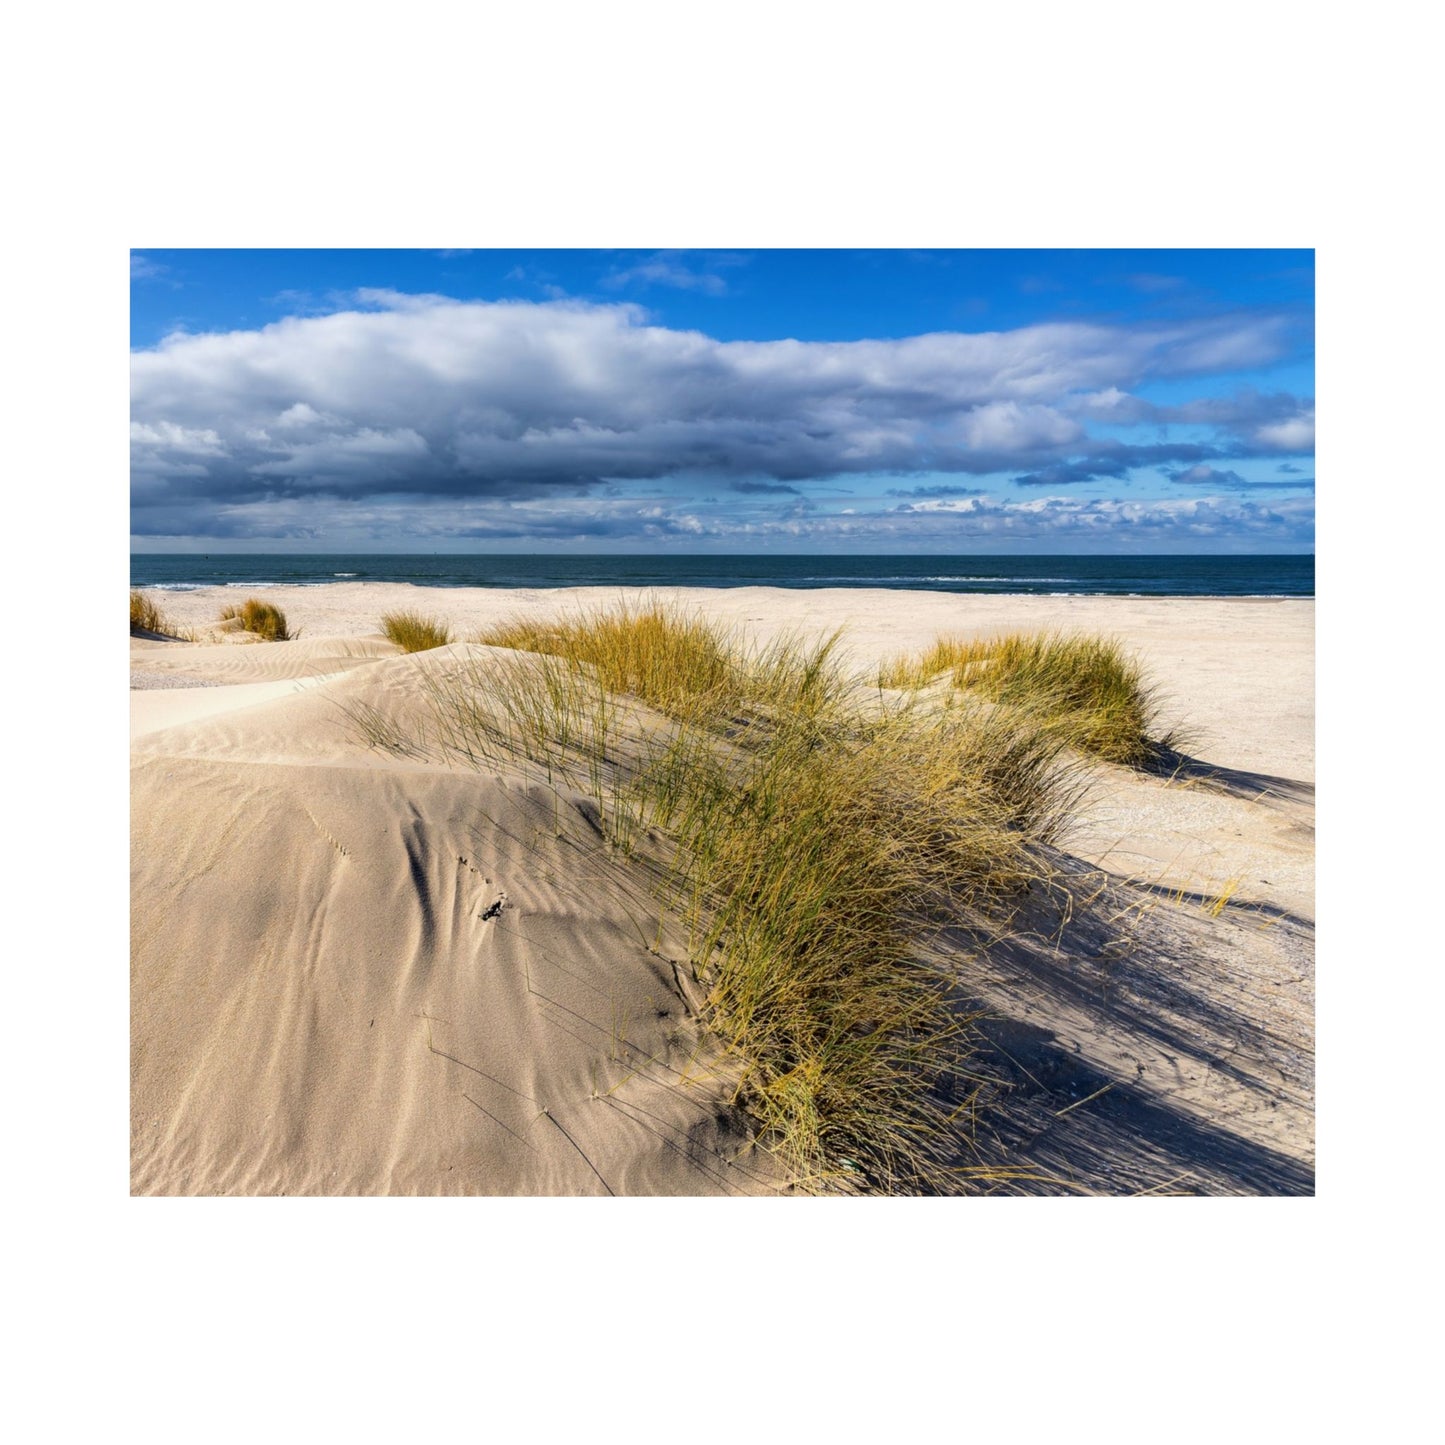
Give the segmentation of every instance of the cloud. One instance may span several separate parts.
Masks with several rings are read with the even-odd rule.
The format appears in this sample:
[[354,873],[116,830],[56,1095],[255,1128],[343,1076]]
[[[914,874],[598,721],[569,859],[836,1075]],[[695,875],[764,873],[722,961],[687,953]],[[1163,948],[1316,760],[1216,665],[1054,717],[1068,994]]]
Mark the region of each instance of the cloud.
[[1091,440],[1072,460],[1053,463],[1036,472],[1013,477],[1013,484],[1026,487],[1067,485],[1105,478],[1121,478],[1134,468],[1186,461],[1195,462],[1228,454],[1216,446],[1192,442],[1168,442],[1148,444],[1126,443],[1113,438]]
[[163,264],[155,262],[139,253],[132,251],[130,255],[130,278],[132,282],[158,278],[168,273],[169,268]]
[[939,484],[905,489],[888,489],[885,495],[896,498],[924,500],[930,499],[960,497],[981,494],[982,489],[950,484]]
[[1170,481],[1182,484],[1201,487],[1246,487],[1250,485],[1245,479],[1235,472],[1218,470],[1210,466],[1201,464],[1179,472],[1164,472]]
[[1308,413],[1303,413],[1255,428],[1254,438],[1260,445],[1273,450],[1292,452],[1306,452],[1313,449],[1315,438],[1315,424],[1312,408]]
[[1186,497],[1133,501],[1046,496],[1008,502],[987,495],[919,500],[878,510],[849,508],[834,514],[800,503],[761,512],[738,512],[733,502],[712,505],[590,496],[567,502],[551,494],[506,502],[463,498],[442,512],[415,499],[375,498],[330,514],[314,498],[225,504],[213,515],[210,530],[198,535],[187,528],[185,508],[156,513],[154,527],[136,534],[140,539],[199,535],[222,542],[249,537],[312,542],[322,538],[332,547],[406,543],[422,551],[439,542],[470,542],[485,546],[542,545],[593,551],[674,544],[696,550],[747,550],[768,546],[797,551],[930,551],[1006,550],[1043,552],[1263,550],[1307,546],[1313,541],[1314,499],[1306,494],[1261,501],[1251,497]]
[[[288,317],[260,330],[174,336],[132,355],[133,470],[137,527],[187,520],[186,532],[205,535],[218,516],[246,517],[240,508],[327,497],[351,506],[381,498],[516,501],[552,494],[576,498],[604,485],[708,477],[743,494],[849,475],[992,474],[1026,468],[1021,484],[1044,485],[1082,475],[1121,475],[1129,466],[1190,463],[1221,455],[1220,447],[1166,440],[1144,446],[1088,436],[1078,398],[1124,397],[1150,378],[1185,376],[1223,356],[1273,357],[1285,343],[1284,323],[1260,315],[1124,328],[1069,322],[987,333],[938,333],[895,340],[730,342],[654,325],[636,305],[521,301],[469,302],[369,288],[329,315]],[[1276,410],[1255,428],[1288,426],[1292,413]]]
[[1315,481],[1313,477],[1300,477],[1294,480],[1253,482],[1230,470],[1218,470],[1206,465],[1197,465],[1183,471],[1171,472],[1166,470],[1164,474],[1170,481],[1197,487],[1213,489],[1221,488],[1254,491],[1273,489],[1290,490],[1313,488]]
[[1146,294],[1159,294],[1179,289],[1186,284],[1185,278],[1155,273],[1134,273],[1125,278],[1128,284],[1135,289]]
[[1113,386],[1101,391],[1084,395],[1074,400],[1071,408],[1079,415],[1109,424],[1128,425],[1158,420],[1158,408]]
[[1176,405],[1157,405],[1113,387],[1074,398],[1068,406],[1072,413],[1090,420],[1122,425],[1142,424],[1208,426],[1215,428],[1222,439],[1238,455],[1278,452],[1309,453],[1314,445],[1314,400],[1285,393],[1267,394],[1244,388],[1224,397],[1206,397]]
[[729,485],[732,491],[743,494],[777,494],[800,495],[796,487],[786,484],[745,479],[732,481]]
[[601,284],[608,289],[619,289],[631,285],[660,285],[676,289],[693,290],[714,296],[726,294],[728,287],[725,279],[717,273],[718,269],[744,264],[744,257],[728,253],[715,253],[704,256],[701,267],[690,265],[681,258],[687,253],[673,251],[661,251],[623,270],[614,269],[601,277]]
[[1090,461],[1066,462],[1051,465],[1037,472],[1015,476],[1012,480],[1015,485],[1027,487],[1046,486],[1050,487],[1084,482],[1107,476],[1114,477],[1122,476],[1128,469],[1126,464],[1114,458]]

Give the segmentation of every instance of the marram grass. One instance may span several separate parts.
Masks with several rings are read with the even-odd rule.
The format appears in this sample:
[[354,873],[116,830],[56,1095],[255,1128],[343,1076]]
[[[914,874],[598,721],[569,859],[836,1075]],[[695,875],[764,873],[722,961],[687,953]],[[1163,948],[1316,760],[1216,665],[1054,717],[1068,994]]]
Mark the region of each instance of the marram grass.
[[[589,798],[609,846],[649,864],[666,906],[688,931],[690,964],[706,995],[706,1022],[738,1065],[738,1100],[755,1118],[760,1136],[805,1187],[858,1186],[885,1192],[955,1189],[960,1138],[943,1080],[968,1074],[968,1022],[937,944],[944,927],[999,927],[1044,866],[1037,848],[1066,822],[1081,783],[1063,737],[1022,713],[966,698],[948,710],[890,701],[843,669],[834,637],[814,646],[792,639],[749,649],[711,624],[668,608],[599,611],[548,625],[508,624],[477,639],[514,654],[476,653],[432,673],[426,734],[445,755],[480,768],[523,766],[562,799]],[[375,744],[378,719],[367,717],[359,734]]]
[[1113,638],[1055,633],[1014,633],[976,640],[942,636],[921,656],[895,658],[879,669],[880,687],[918,689],[945,678],[952,686],[1027,714],[1065,738],[1071,745],[1112,763],[1145,766],[1171,739],[1157,734],[1157,702],[1138,662]]
[[130,629],[132,633],[139,631],[164,635],[171,635],[171,624],[154,600],[141,591],[130,590]]
[[274,604],[255,598],[248,598],[243,603],[227,605],[220,613],[220,621],[239,620],[243,629],[268,641],[287,641],[298,635],[290,633],[284,612]]
[[154,600],[141,591],[132,589],[130,595],[130,634],[153,634],[163,638],[189,642],[197,641],[193,629],[176,624],[159,606]]
[[450,629],[444,624],[416,612],[399,611],[383,615],[381,622],[382,630],[385,636],[405,653],[414,653],[449,645],[453,640]]

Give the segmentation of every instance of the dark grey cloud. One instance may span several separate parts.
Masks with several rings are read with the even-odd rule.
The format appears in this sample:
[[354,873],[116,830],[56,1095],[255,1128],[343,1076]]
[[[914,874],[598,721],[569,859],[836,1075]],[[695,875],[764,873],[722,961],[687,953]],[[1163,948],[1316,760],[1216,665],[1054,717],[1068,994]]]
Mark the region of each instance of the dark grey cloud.
[[1085,454],[1066,461],[1055,462],[1039,471],[1012,477],[1014,485],[1027,487],[1067,485],[1105,478],[1120,478],[1136,467],[1183,462],[1197,462],[1226,455],[1216,446],[1188,442],[1148,444],[1130,444],[1111,439],[1093,441]]
[[[280,507],[317,517],[323,500],[337,507],[385,498],[510,503],[545,497],[584,497],[602,485],[710,477],[743,494],[848,475],[993,474],[1021,468],[1023,485],[1042,485],[1050,467],[1114,476],[1138,464],[1181,464],[1221,454],[1195,443],[1136,446],[1089,435],[1079,397],[1121,396],[1147,380],[1264,363],[1280,355],[1288,328],[1284,319],[1252,315],[1125,328],[1068,322],[986,334],[941,333],[882,342],[728,342],[648,324],[646,313],[628,304],[469,302],[372,290],[332,314],[289,317],[258,331],[176,336],[132,356],[132,479],[136,531],[207,535],[237,508]],[[1262,425],[1293,426],[1299,416],[1276,407]]]
[[1207,465],[1200,464],[1181,471],[1173,472],[1165,471],[1164,475],[1172,482],[1201,487],[1246,487],[1250,484],[1236,472],[1227,470],[1220,470]]
[[1272,490],[1295,490],[1313,488],[1314,477],[1303,477],[1293,480],[1252,482],[1231,470],[1222,470],[1201,464],[1179,471],[1164,470],[1163,475],[1172,482],[1209,489],[1238,489],[1247,491]]
[[798,488],[787,484],[744,479],[730,482],[728,487],[734,492],[744,494],[774,494],[799,495]]
[[909,489],[888,489],[885,495],[895,498],[917,500],[982,495],[982,489],[952,484],[938,484],[917,487]]
[[1056,463],[1037,472],[1015,476],[1012,480],[1015,485],[1027,487],[1040,486],[1052,487],[1090,481],[1107,476],[1115,477],[1122,476],[1126,468],[1122,463],[1111,461],[1085,461]]

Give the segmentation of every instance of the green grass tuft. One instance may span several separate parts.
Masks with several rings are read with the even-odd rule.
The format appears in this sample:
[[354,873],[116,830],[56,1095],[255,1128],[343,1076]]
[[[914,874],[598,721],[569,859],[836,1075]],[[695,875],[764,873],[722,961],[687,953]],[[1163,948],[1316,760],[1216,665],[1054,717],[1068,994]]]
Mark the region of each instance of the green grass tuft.
[[450,629],[444,624],[415,612],[400,611],[386,614],[381,618],[381,627],[385,636],[405,653],[415,653],[449,645],[453,640]]
[[1055,633],[1027,634],[1016,633],[978,640],[942,636],[921,656],[896,658],[884,664],[879,673],[879,686],[917,690],[944,678],[957,687],[1025,714],[1064,737],[1069,744],[1104,760],[1137,767],[1147,765],[1171,739],[1157,734],[1157,700],[1138,662],[1113,638]]
[[300,635],[289,632],[285,613],[274,604],[254,598],[248,598],[243,603],[228,605],[220,613],[220,621],[238,619],[241,623],[243,630],[261,637],[268,641],[288,641]]

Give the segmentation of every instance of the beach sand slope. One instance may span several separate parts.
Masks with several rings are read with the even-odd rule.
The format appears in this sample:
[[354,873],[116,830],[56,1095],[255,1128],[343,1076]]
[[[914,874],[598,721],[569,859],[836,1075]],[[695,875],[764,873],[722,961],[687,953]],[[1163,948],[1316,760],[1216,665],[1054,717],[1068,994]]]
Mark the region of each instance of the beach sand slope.
[[[450,621],[457,636],[511,615],[543,616],[616,601],[612,588],[518,593],[344,584],[267,590],[304,634],[288,644],[132,642],[132,1190],[147,1194],[774,1194],[789,1186],[729,1103],[735,1076],[697,1023],[698,989],[648,879],[608,855],[578,802],[529,780],[372,748],[347,718],[419,706],[419,680],[441,654],[401,658],[376,629],[382,612],[410,607]],[[1168,777],[1100,768],[1083,815],[1053,855],[1057,877],[988,948],[960,932],[954,952],[961,988],[981,1013],[979,1128],[958,1161],[984,1189],[1037,1193],[1301,1193],[1313,1190],[1313,603],[984,596],[752,589],[666,593],[764,641],[791,630],[818,637],[839,626],[859,667],[952,633],[1063,627],[1120,636],[1168,693],[1166,720],[1188,729]],[[230,594],[213,588],[164,599],[179,624],[203,627]]]

